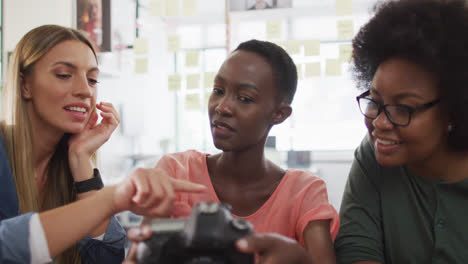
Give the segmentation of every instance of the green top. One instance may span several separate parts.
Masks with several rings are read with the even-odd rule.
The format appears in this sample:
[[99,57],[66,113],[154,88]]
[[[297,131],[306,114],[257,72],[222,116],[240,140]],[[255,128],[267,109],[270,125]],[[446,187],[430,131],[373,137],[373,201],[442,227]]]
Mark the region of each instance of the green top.
[[468,179],[454,183],[449,183],[439,180],[426,179],[413,173],[405,166],[391,168],[380,166],[376,160],[373,146],[367,136],[355,152],[355,156],[345,189],[341,206],[340,215],[341,226],[335,244],[338,263],[351,263],[364,260],[398,264],[409,263],[468,263]]

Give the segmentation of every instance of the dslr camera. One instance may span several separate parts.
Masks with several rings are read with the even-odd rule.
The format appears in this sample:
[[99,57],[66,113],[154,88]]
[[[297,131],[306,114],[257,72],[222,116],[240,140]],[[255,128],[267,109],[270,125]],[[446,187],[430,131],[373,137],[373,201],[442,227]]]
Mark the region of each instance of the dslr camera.
[[254,264],[254,255],[242,253],[238,251],[235,245],[235,241],[253,232],[252,225],[246,220],[239,218],[233,218],[230,212],[230,205],[204,202],[195,205],[192,209],[191,215],[187,218],[177,219],[156,219],[151,221],[152,235],[148,240],[139,243],[137,250],[137,259],[139,264]]

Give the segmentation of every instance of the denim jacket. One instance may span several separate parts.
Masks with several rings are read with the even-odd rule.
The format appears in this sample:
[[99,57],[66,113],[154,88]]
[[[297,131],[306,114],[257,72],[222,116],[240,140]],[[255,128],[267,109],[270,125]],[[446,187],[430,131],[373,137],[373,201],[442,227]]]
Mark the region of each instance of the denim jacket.
[[[0,263],[4,264],[15,263],[31,263],[29,243],[29,221],[34,212],[19,215],[19,205],[16,190],[7,155],[3,143],[1,136],[0,138]],[[104,235],[103,240],[98,240],[87,237],[78,242],[79,251],[82,259],[82,263],[121,263],[124,258],[124,254],[125,232],[114,216],[112,218]]]

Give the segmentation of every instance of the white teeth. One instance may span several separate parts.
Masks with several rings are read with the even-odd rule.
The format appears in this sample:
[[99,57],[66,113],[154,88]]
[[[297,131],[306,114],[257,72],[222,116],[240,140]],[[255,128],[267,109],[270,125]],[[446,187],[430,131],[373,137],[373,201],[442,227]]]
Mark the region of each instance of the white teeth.
[[384,145],[395,145],[399,143],[395,141],[381,140],[383,139],[376,139],[376,143],[378,143]]
[[66,107],[67,110],[69,110],[77,112],[85,113],[86,111],[86,109],[82,107]]

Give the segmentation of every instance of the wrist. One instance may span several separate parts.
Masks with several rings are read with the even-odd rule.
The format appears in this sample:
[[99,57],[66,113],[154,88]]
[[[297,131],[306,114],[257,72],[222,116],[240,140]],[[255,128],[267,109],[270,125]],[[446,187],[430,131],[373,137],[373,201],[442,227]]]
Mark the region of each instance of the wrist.
[[101,189],[104,187],[99,170],[95,168],[94,167],[92,177],[88,179],[81,181],[75,181],[74,184],[75,190],[78,195],[92,191],[96,191]]
[[109,211],[105,213],[107,217],[111,217],[120,212],[119,208],[115,205],[114,200],[115,186],[107,186],[105,187],[104,187],[100,190],[97,193],[94,197],[98,197],[98,201],[101,203],[108,205],[104,207]]
[[77,182],[82,181],[93,178],[93,169],[94,167],[89,156],[88,157],[80,156],[75,156],[73,157],[69,156],[69,162],[70,170],[72,174],[74,181]]

